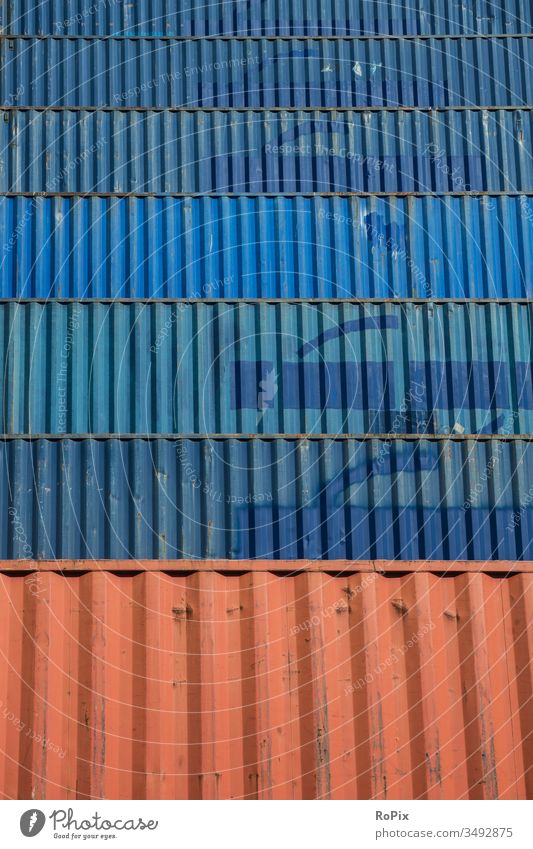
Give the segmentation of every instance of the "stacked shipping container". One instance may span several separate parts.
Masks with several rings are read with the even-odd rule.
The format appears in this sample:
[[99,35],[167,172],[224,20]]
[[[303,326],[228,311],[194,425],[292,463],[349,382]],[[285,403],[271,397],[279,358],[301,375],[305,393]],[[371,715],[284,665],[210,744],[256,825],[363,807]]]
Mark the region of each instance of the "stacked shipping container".
[[[420,4],[354,0],[336,4],[192,3],[186,10],[162,1],[71,3],[65,16],[60,3],[18,1],[0,5],[1,168],[0,369],[0,559],[4,617],[0,670],[20,735],[13,736],[7,716],[0,717],[1,788],[6,797],[377,798],[522,798],[533,793],[531,622],[533,556],[531,302],[533,259],[532,75],[533,41],[530,5],[516,0],[473,9],[443,0]],[[31,750],[21,739],[24,727],[40,738]]]

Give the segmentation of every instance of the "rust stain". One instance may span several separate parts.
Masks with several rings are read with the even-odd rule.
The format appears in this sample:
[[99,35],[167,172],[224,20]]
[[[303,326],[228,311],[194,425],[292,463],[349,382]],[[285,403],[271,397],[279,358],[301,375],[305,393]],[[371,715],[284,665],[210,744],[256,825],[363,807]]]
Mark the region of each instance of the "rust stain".
[[427,770],[429,778],[429,782],[430,787],[433,783],[442,784],[442,775],[440,751],[437,749],[434,755],[433,763],[430,753],[425,752]]
[[187,604],[182,606],[172,607],[172,615],[175,621],[179,621],[192,618],[193,611],[191,606]]
[[[199,560],[180,559],[171,560],[120,559],[98,560],[39,560],[30,562],[26,559],[0,560],[0,572],[7,574],[25,572],[30,569],[36,572],[61,572],[67,574],[84,571],[119,572],[143,571],[156,573],[168,571],[184,573],[195,572],[239,572],[256,573],[288,571],[292,573],[313,571],[335,574],[340,573],[357,575],[371,572],[376,576],[399,573],[417,573],[440,574],[446,573],[497,574],[507,577],[520,574],[533,574],[533,561],[520,560],[516,561],[471,561],[467,560],[450,562],[433,560],[354,560],[329,560],[325,561],[309,560],[219,560],[207,559]],[[351,599],[356,593],[345,585],[339,589]],[[483,440],[482,434],[476,439]]]
[[373,739],[372,752],[372,777],[373,791],[372,798],[381,798],[383,791],[383,798],[387,799],[387,779],[384,771],[385,755],[386,753],[384,735],[383,714],[381,695],[378,690],[377,697],[377,704],[372,712],[372,735]]

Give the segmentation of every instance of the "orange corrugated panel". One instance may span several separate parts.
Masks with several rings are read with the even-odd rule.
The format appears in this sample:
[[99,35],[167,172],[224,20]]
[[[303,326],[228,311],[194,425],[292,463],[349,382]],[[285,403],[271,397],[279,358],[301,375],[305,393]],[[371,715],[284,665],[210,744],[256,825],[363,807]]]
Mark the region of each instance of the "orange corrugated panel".
[[[422,569],[400,572],[347,571],[342,577],[314,570],[282,575],[260,568],[230,574],[218,571],[116,573],[85,564],[87,572],[66,575],[51,571],[0,574],[0,785],[3,798],[201,798],[520,799],[533,797],[533,573],[526,571],[506,577],[465,570],[446,576]],[[275,568],[295,569],[293,561]],[[443,572],[449,564],[432,564]]]

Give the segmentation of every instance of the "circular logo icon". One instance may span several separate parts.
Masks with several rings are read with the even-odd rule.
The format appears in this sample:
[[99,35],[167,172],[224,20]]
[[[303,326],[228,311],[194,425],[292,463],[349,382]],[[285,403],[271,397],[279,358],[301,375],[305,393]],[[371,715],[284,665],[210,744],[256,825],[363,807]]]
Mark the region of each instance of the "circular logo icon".
[[20,829],[23,835],[27,837],[33,837],[40,833],[44,826],[46,821],[45,813],[37,809],[29,809],[20,817]]

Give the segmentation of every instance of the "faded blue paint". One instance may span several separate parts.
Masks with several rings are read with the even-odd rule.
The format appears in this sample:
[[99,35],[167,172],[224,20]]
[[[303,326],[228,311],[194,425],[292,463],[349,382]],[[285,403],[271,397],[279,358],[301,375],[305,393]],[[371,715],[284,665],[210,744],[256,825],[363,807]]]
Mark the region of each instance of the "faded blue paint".
[[324,197],[232,198],[0,198],[0,297],[172,297],[195,298],[276,297],[533,297],[533,198],[517,197],[328,198]]
[[533,376],[531,364],[532,303],[482,304],[468,303],[267,303],[64,303],[0,304],[0,373],[3,377],[0,401],[0,426],[4,433],[137,433],[273,433],[533,433]]
[[233,111],[40,111],[16,109],[5,113],[0,129],[3,166],[0,172],[1,192],[96,192],[233,193],[396,192],[533,191],[532,138],[533,111],[520,110],[419,112],[415,111],[350,112],[324,111],[305,112]]
[[3,560],[31,556],[36,559],[187,558],[437,559],[446,560],[533,559],[533,443],[521,440],[357,440],[229,439],[220,440],[64,440],[6,441],[0,448],[0,555]]
[[533,38],[388,40],[380,39],[267,40],[263,39],[182,41],[153,39],[17,39],[0,41],[0,103],[12,106],[219,107],[375,107],[524,106],[533,103],[533,77],[523,69],[533,67]]
[[308,0],[303,4],[297,0],[262,0],[258,2],[243,2],[239,0],[187,0],[178,4],[173,0],[104,0],[72,0],[68,3],[59,3],[55,0],[6,0],[0,7],[1,23],[5,33],[74,35],[146,35],[189,36],[218,35],[359,35],[388,34],[400,35],[528,33],[532,31],[532,9],[528,0],[497,0],[493,2],[457,2],[453,0],[431,0],[422,7],[419,0],[401,0],[397,3],[380,0],[336,0],[326,3],[321,0]]

